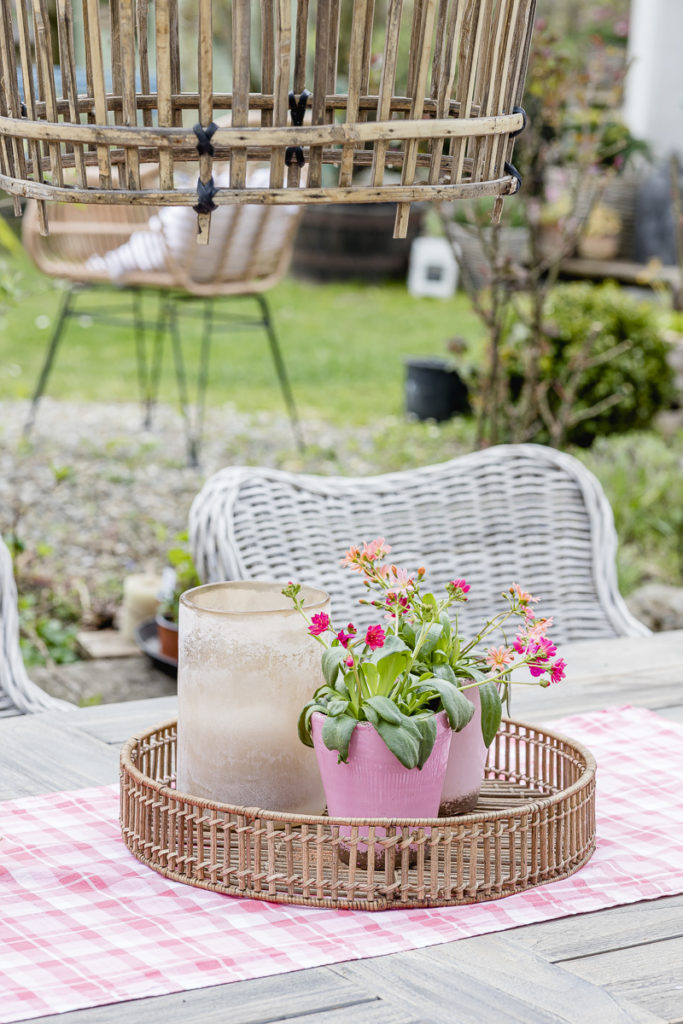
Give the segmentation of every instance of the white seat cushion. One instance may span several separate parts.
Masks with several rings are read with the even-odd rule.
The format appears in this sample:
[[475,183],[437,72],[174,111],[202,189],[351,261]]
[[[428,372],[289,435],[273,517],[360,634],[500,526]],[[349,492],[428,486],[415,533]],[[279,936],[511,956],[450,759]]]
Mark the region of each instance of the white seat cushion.
[[[273,268],[259,271],[261,276],[275,269],[278,254],[288,237],[292,217],[298,211],[296,206],[225,205],[218,208],[212,215],[209,245],[197,245],[197,216],[191,207],[167,207],[151,217],[145,229],[134,232],[125,243],[102,255],[92,255],[85,264],[90,270],[106,273],[112,280],[121,281],[130,273],[172,269],[178,263],[193,281],[203,283],[216,279],[223,281],[243,279],[248,269],[256,265],[264,254],[273,253]],[[251,188],[267,188],[269,181],[269,168],[260,168],[250,173],[247,184]],[[217,188],[229,186],[229,172],[227,168],[213,177]],[[267,228],[262,232],[261,226],[266,216]],[[217,259],[222,262],[217,275]],[[254,251],[257,242],[259,253]]]

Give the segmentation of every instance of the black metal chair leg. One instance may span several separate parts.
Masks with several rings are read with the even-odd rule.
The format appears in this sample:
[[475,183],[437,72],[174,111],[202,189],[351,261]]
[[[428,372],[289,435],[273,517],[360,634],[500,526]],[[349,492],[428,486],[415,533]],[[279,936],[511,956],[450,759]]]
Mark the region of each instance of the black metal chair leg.
[[152,410],[157,403],[162,369],[165,334],[168,329],[167,308],[163,292],[159,291],[158,295],[157,316],[151,370],[150,391]]
[[193,467],[199,466],[199,443],[193,428],[188,392],[187,379],[182,351],[182,345],[178,328],[176,302],[174,298],[169,298],[166,307],[167,320],[171,337],[180,407],[185,422],[188,459],[188,464]]
[[163,293],[159,291],[156,323],[151,355],[148,357],[145,333],[145,321],[141,306],[141,293],[139,289],[132,290],[133,320],[136,343],[136,351],[139,391],[144,413],[143,429],[148,430],[152,427],[153,413],[157,402],[163,357],[164,336],[166,329],[166,311]]
[[143,410],[143,429],[149,430],[152,422],[152,402],[150,392],[150,370],[148,364],[145,333],[145,327],[141,307],[141,294],[139,290],[134,288],[131,292],[131,297],[136,356],[139,395]]
[[57,321],[48,348],[47,352],[31,402],[27,418],[24,424],[22,433],[24,438],[28,438],[34,424],[37,412],[37,407],[44,392],[51,372],[57,350],[66,321],[71,314],[77,291],[75,287],[70,287],[65,293]]
[[263,294],[259,293],[254,296],[260,306],[263,318],[263,324],[267,333],[272,355],[284,400],[287,408],[296,444],[302,454],[305,450],[305,443],[298,416],[296,405],[272,319],[268,302]]
[[207,299],[204,306],[204,318],[197,383],[197,400],[195,434],[196,453],[197,460],[203,436],[209,369],[211,344],[213,329],[213,299]]

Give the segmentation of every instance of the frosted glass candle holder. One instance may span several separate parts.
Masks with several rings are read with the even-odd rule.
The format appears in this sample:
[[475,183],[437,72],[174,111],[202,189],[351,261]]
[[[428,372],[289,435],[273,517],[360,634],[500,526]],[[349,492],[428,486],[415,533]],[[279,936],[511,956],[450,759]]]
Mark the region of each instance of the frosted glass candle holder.
[[[188,591],[180,599],[179,628],[177,788],[182,792],[226,803],[259,808],[317,814],[323,811],[325,801],[314,752],[299,741],[297,727],[299,712],[322,682],[321,645],[308,634],[305,621],[281,592],[283,584],[266,582],[230,582],[205,585]],[[329,595],[314,587],[301,587],[306,615],[329,611]]]

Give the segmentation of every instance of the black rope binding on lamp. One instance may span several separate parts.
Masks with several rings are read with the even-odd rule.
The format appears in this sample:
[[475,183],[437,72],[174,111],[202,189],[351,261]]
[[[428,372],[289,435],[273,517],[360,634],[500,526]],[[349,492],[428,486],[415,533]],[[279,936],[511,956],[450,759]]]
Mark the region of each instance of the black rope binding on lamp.
[[[518,169],[510,162],[505,162],[504,167],[504,172],[515,179],[516,185],[515,190],[509,194],[515,195],[521,190],[523,182],[522,176]],[[513,110],[513,114],[521,114],[523,119],[521,127],[515,131],[509,134],[509,139],[515,139],[526,129],[528,121],[527,113],[524,108],[520,106],[516,106]]]
[[[212,199],[217,192],[213,176],[206,182],[202,182],[201,177],[197,180],[197,189],[198,203],[192,208],[199,214],[209,214],[218,208]],[[194,126],[193,130],[198,140],[197,151],[200,156],[205,155],[213,156],[215,151],[211,140],[218,127],[214,121],[205,130],[199,123]]]
[[521,190],[523,181],[522,176],[518,169],[510,162],[505,162],[504,167],[505,173],[511,176],[516,182],[516,186],[513,191],[508,194],[515,195]]
[[509,138],[514,139],[524,132],[528,123],[528,117],[524,108],[520,106],[516,106],[511,113],[516,114],[521,114],[523,119],[521,127],[515,131],[510,133]]
[[[301,93],[298,102],[293,91],[289,92],[289,107],[291,118],[292,126],[297,127],[302,126],[306,110],[308,100],[311,94],[308,90],[304,89]],[[286,148],[285,157],[285,163],[288,168],[295,162],[300,168],[304,166],[305,160],[303,149],[301,146],[291,146]]]

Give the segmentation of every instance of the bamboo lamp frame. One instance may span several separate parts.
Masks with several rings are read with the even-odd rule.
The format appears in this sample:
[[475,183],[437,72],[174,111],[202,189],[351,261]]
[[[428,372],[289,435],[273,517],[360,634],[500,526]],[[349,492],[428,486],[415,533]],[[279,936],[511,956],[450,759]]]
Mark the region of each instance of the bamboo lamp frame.
[[[46,201],[156,206],[189,204],[199,211],[199,241],[207,241],[211,210],[223,204],[397,203],[395,237],[405,237],[411,202],[497,196],[494,215],[499,217],[503,197],[517,191],[521,180],[510,162],[514,137],[523,128],[522,99],[536,0],[316,0],[232,0],[230,40],[215,38],[211,0],[198,0],[192,22],[181,29],[178,0],[111,0],[108,19],[98,0],[57,0],[56,26],[50,24],[47,0],[0,0],[0,187],[13,195],[20,214],[19,196],[35,198],[41,203],[41,231],[47,233]],[[269,188],[249,188],[248,165],[269,162]],[[214,67],[231,60],[231,92],[214,91]],[[230,161],[230,184],[215,190],[212,175],[213,160]],[[197,191],[179,178],[178,166],[198,164]],[[159,173],[156,187],[145,186],[139,169],[151,163]],[[349,54],[341,42],[340,17],[351,21]],[[76,54],[82,54],[85,79],[80,82]],[[93,165],[99,173],[94,186],[86,171]],[[188,63],[185,51],[196,47],[197,58]],[[302,184],[301,165],[308,164],[307,182]],[[363,183],[353,183],[356,171],[363,171]]]

